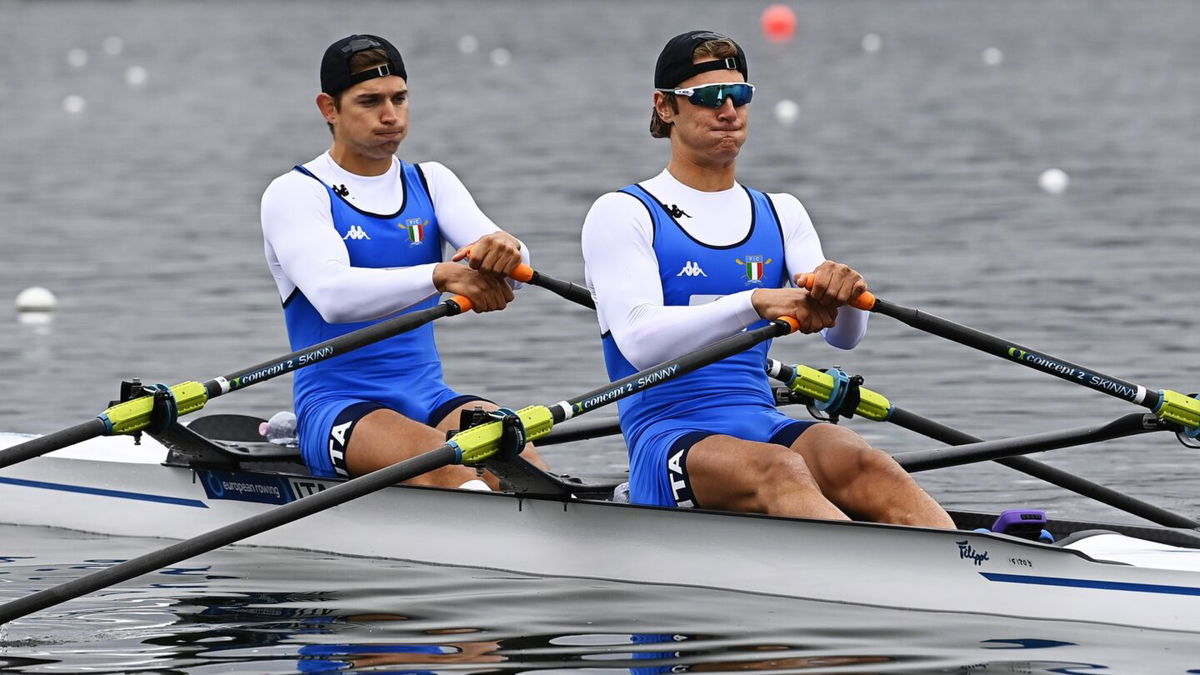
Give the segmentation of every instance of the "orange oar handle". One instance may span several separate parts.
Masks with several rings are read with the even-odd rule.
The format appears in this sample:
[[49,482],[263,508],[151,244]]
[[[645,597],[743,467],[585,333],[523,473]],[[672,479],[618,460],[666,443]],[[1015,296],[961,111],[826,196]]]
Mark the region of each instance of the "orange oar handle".
[[777,318],[776,321],[782,321],[790,326],[789,334],[796,332],[799,328],[799,322],[793,317],[784,315]]
[[465,296],[461,295],[456,295],[448,299],[449,302],[452,302],[459,307],[459,313],[465,313],[473,309],[474,306],[471,300]]
[[[870,291],[865,291],[848,303],[852,306],[860,309],[869,311],[874,309],[876,301],[875,297]],[[815,275],[811,274],[805,274],[800,279],[801,283],[806,289],[811,290],[815,281]]]
[[528,264],[520,263],[509,275],[511,278],[519,282],[528,283],[533,279],[535,272]]

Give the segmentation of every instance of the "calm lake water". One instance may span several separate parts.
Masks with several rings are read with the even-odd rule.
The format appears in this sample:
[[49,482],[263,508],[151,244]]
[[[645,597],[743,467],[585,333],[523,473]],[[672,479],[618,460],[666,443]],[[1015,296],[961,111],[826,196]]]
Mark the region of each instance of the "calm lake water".
[[[1183,0],[958,2],[950,0],[796,2],[797,37],[781,45],[762,38],[759,2],[646,2],[22,2],[0,2],[0,430],[47,434],[102,411],[124,377],[171,384],[229,373],[287,351],[277,296],[263,260],[257,201],[270,179],[326,149],[329,137],[314,107],[319,57],[328,42],[351,32],[379,32],[399,45],[410,73],[412,132],[399,153],[408,161],[437,159],[457,172],[492,219],[530,244],[536,268],[559,278],[583,279],[578,237],[583,216],[597,195],[659,172],[669,151],[645,133],[653,62],[665,39],[690,27],[723,30],[743,42],[758,89],[739,176],[749,186],[797,194],[810,210],[829,256],[862,270],[877,294],[1153,388],[1197,392],[1200,222],[1200,4]],[[0,667],[17,672],[283,672],[349,669],[396,672],[756,670],[786,672],[1154,672],[1182,647],[1168,638],[1095,627],[1069,629],[718,594],[533,578],[473,570],[234,548],[0,628]],[[874,316],[867,341],[850,353],[798,336],[775,341],[774,357],[819,367],[838,364],[904,408],[987,439],[1097,424],[1135,410],[1128,404]],[[502,314],[449,318],[437,327],[449,381],[512,406],[554,402],[604,382],[596,323],[588,312],[532,287]],[[1200,456],[1164,433],[1038,455],[1038,459],[1192,517],[1200,515]],[[18,596],[156,547],[160,543],[0,526],[3,598]],[[994,464],[921,473],[921,484],[946,504],[962,508],[1042,507],[1057,516],[1137,521],[1129,516]],[[624,448],[616,438],[544,450],[553,467],[574,474],[625,470]],[[290,406],[289,377],[214,401],[206,410],[267,415]],[[9,300],[31,285],[51,288],[60,304],[49,324],[21,321]],[[910,432],[855,419],[849,423],[878,446],[899,452],[938,446]],[[1039,190],[1038,176],[1051,167],[1071,176],[1062,195]],[[795,102],[799,114],[788,124],[774,113],[782,101]],[[878,35],[878,51],[864,50],[867,35]]]

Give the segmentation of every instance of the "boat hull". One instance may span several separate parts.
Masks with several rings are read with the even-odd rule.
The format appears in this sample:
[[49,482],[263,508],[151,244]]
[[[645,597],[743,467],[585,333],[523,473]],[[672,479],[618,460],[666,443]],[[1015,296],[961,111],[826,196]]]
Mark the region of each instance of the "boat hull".
[[[1079,552],[993,534],[645,507],[586,500],[565,500],[397,485],[251,538],[244,544],[507,570],[529,574],[709,588],[818,600],[921,610],[1125,625],[1200,633],[1200,573],[1096,561]],[[31,460],[0,471],[0,522],[65,528],[118,536],[188,538],[331,487],[336,482],[240,470],[194,469],[161,465],[166,450],[149,440],[135,448],[127,438],[112,438]]]

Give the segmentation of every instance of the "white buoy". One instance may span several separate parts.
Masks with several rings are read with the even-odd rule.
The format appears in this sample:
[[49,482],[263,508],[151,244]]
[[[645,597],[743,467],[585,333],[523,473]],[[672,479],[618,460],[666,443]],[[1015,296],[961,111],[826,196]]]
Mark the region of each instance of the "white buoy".
[[861,42],[861,47],[865,53],[874,53],[880,51],[882,44],[882,38],[877,34],[873,33],[869,33],[864,35]]
[[459,38],[458,43],[459,51],[465,54],[470,54],[474,53],[478,50],[479,44],[478,40],[474,35],[466,34]]
[[75,68],[81,68],[87,65],[89,59],[88,54],[83,48],[72,48],[67,52],[66,59],[69,65]]
[[81,114],[86,108],[86,101],[82,96],[74,95],[68,95],[63,99],[62,106],[64,111],[70,114]]
[[796,120],[799,110],[798,104],[789,99],[782,99],[775,104],[774,111],[775,117],[782,125],[791,125]]
[[57,299],[51,291],[43,287],[36,286],[27,288],[19,293],[15,300],[15,306],[18,312],[49,312],[55,310],[57,306]]
[[1069,176],[1063,171],[1057,168],[1051,168],[1042,172],[1039,177],[1038,183],[1042,190],[1050,194],[1060,194],[1066,190],[1069,184]]
[[988,47],[982,51],[981,56],[983,63],[990,66],[997,66],[1001,64],[1004,58],[1003,53],[999,48],[993,47]]
[[143,67],[139,66],[131,66],[126,71],[125,78],[128,85],[134,87],[139,87],[145,84],[148,78],[147,70]]
[[124,43],[120,37],[116,36],[109,36],[102,41],[102,48],[105,53],[110,56],[114,56],[118,55],[123,51]]
[[496,66],[507,66],[511,61],[511,54],[507,49],[501,48],[496,48],[491,52],[490,57],[492,63]]

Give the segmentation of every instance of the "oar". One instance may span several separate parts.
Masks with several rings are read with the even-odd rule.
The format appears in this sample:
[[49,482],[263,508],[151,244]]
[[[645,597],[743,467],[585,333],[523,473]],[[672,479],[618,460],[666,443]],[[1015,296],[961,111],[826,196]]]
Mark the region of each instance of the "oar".
[[573,283],[548,276],[531,268],[527,265],[521,263],[510,275],[513,279],[549,290],[575,303],[594,310],[596,306],[590,292],[585,288]]
[[[1195,527],[1196,523],[1190,519],[1027,457],[1013,456],[994,459],[997,463],[1127,512],[1167,526]],[[888,409],[889,422],[952,445],[981,442],[978,438],[939,423],[891,406],[881,395],[882,401],[873,401],[871,397],[879,395],[864,389],[868,398],[857,413],[875,420],[868,413],[881,414]],[[613,420],[587,426],[565,429],[541,441],[544,445],[619,433],[619,424]],[[567,282],[552,280],[560,288],[571,286],[575,292],[558,292],[562,297],[594,309],[594,303],[587,291]],[[853,302],[858,308],[883,312],[880,308],[897,307],[876,299],[871,293],[864,293]],[[820,388],[828,394],[832,384],[831,376],[827,385],[823,379]],[[804,281],[810,287],[813,279],[810,274]],[[512,277],[522,280],[515,271]]]
[[[229,392],[288,373],[300,368],[416,328],[437,318],[459,314],[470,310],[473,306],[465,296],[455,296],[433,307],[405,314],[228,375],[211,379],[203,383],[191,381],[176,385],[168,390],[178,416],[202,409],[207,401]],[[150,427],[155,397],[143,396],[110,407],[89,421],[12,446],[0,452],[0,469],[99,436],[134,433]],[[542,287],[578,304],[595,309],[590,291],[580,286],[541,273],[522,263],[510,275],[513,279]]]
[[[1200,399],[1171,390],[1150,390],[1139,384],[1132,383],[1090,370],[1060,358],[1042,353],[975,329],[970,328],[924,312],[885,301],[866,291],[851,302],[855,307],[889,316],[918,329],[1087,387],[1092,389],[1148,408],[1160,419],[1178,424],[1186,428],[1190,436],[1195,437],[1200,433]],[[814,279],[812,274],[803,276],[801,282],[811,289]]]
[[553,425],[609,404],[748,349],[763,341],[793,332],[799,327],[793,318],[784,317],[759,328],[737,334],[690,353],[662,363],[576,397],[547,406],[530,406],[507,416],[460,432],[439,448],[312,495],[153,552],[30,595],[0,606],[0,623],[4,623],[252,536],[445,466],[456,464],[478,464],[499,452],[505,426],[519,418],[525,440],[534,441],[549,433]]
[[[464,296],[455,296],[432,307],[408,313],[244,369],[200,383],[191,380],[160,391],[170,399],[176,415],[191,413],[204,407],[208,401],[221,395],[259,383],[419,327],[441,317],[459,314],[473,308],[470,300]],[[150,427],[155,411],[156,396],[141,396],[112,406],[90,420],[57,432],[41,436],[0,451],[0,469],[99,436],[133,433]]]
[[899,453],[893,455],[894,459],[910,473],[1010,457],[1099,442],[1136,435],[1167,430],[1167,424],[1146,413],[1129,413],[1111,421],[1100,425],[1053,431],[989,441],[976,439],[967,441],[968,435],[963,434],[955,439],[968,442],[953,444],[949,447]]
[[[571,301],[594,310],[595,304],[591,294],[587,289],[570,282],[554,278],[534,270],[528,265],[521,263],[509,275],[512,279],[547,289]],[[469,258],[473,245],[465,247],[462,252]]]
[[[1103,503],[1165,526],[1195,528],[1200,524],[1193,520],[1027,457],[1005,455],[1021,454],[1019,439],[984,443],[981,439],[895,406],[886,397],[860,386],[859,399],[852,412],[871,420],[888,422],[953,446],[977,444],[973,459],[969,453],[959,452],[954,462],[946,450],[936,450],[921,454],[905,453],[895,458],[906,456],[902,466],[911,471],[991,459],[1003,465]],[[768,374],[785,383],[789,390],[809,399],[827,403],[832,400],[836,411],[846,415],[848,411],[836,410],[847,398],[848,382],[829,373],[801,365],[789,366],[769,358],[767,366]],[[1148,421],[1122,419],[1098,429],[1077,430],[1022,440],[1027,445],[1039,445],[1032,452],[1070,445],[1069,438],[1077,438],[1077,443],[1099,441],[1146,431],[1163,430],[1162,423],[1146,415],[1135,415]]]

